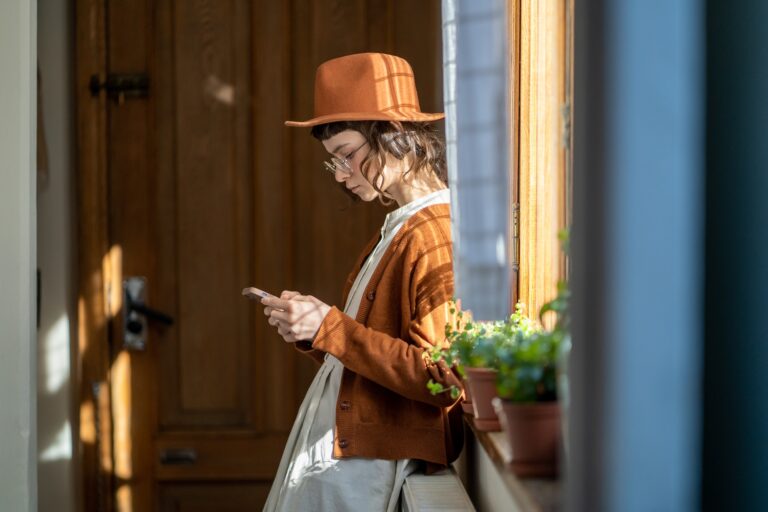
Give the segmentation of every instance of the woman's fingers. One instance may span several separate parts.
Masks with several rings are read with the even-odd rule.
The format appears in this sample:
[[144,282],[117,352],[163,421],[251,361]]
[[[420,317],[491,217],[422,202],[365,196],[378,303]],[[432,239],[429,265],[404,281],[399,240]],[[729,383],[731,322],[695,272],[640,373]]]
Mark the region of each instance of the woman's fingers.
[[447,365],[444,361],[438,361],[437,365],[442,373],[447,384],[458,387],[460,389],[462,389],[462,385],[461,381],[454,372]]
[[264,308],[264,313],[267,317],[268,324],[277,328],[278,334],[283,338],[285,342],[294,343],[298,340],[294,333],[295,327],[293,324],[284,320],[287,315],[284,311],[278,310],[268,306]]
[[288,342],[294,342],[302,339],[310,339],[314,337],[331,307],[312,296],[305,296],[293,291],[283,291],[280,298],[274,297],[268,297],[261,300],[262,304],[265,305],[264,311],[270,325],[278,327],[280,335]]
[[286,310],[290,307],[290,301],[288,300],[275,297],[266,297],[261,299],[261,304],[273,308],[273,309]]
[[304,295],[296,294],[292,299],[292,300],[304,302],[309,302],[317,306],[324,305],[324,303],[315,297],[311,295]]
[[427,366],[427,369],[431,376],[433,380],[441,380],[441,373],[437,365],[431,364]]
[[285,328],[284,326],[279,326],[278,328],[278,332],[281,336],[287,342],[292,342],[290,343],[297,341],[294,335],[289,328]]
[[439,361],[436,363],[428,364],[427,369],[433,380],[440,382],[446,387],[454,386],[459,389],[463,389],[461,381],[452,370],[448,367],[444,361]]
[[274,319],[288,323],[292,323],[293,318],[293,314],[285,311],[277,310],[273,310],[270,314],[270,318],[274,318]]

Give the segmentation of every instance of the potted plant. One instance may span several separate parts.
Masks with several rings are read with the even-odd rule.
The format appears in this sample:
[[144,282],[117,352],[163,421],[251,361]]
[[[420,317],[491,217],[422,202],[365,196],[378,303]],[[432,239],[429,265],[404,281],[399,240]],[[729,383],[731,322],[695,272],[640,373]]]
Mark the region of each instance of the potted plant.
[[[460,364],[461,359],[468,360],[477,341],[477,337],[481,331],[478,324],[472,322],[471,313],[462,311],[454,298],[450,306],[450,312],[455,318],[455,324],[447,323],[445,329],[447,348],[439,349],[433,352],[432,357],[435,362],[442,360],[446,362],[449,367],[455,367],[462,379],[464,398],[460,404],[465,414],[474,414],[474,408],[471,390],[464,366]],[[444,391],[440,385],[430,381],[430,388],[434,394]],[[455,398],[458,390],[450,389]]]
[[[469,313],[461,311],[454,303],[451,308],[451,313],[456,315],[456,323],[446,327],[447,347],[433,351],[431,359],[435,362],[442,360],[450,367],[456,367],[460,375],[464,378],[465,396],[471,395],[472,401],[462,405],[466,413],[471,405],[475,427],[483,431],[496,431],[502,429],[491,401],[496,397],[496,390],[498,358],[500,347],[537,330],[533,322],[525,316],[522,303],[517,305],[515,313],[505,321],[489,322],[473,322]],[[448,391],[438,383],[430,381],[429,388],[433,394]],[[455,397],[460,390],[450,389]]]
[[500,431],[501,427],[492,404],[493,399],[497,397],[496,392],[496,384],[497,372],[493,365],[495,354],[495,347],[499,340],[487,327],[481,327],[482,334],[478,334],[474,346],[464,364],[459,366],[466,377],[467,385],[473,398],[472,407],[475,428],[482,431]]
[[557,458],[561,436],[560,407],[558,400],[558,368],[563,348],[569,344],[567,305],[569,293],[565,283],[559,283],[557,297],[543,306],[540,312],[540,319],[549,311],[557,313],[557,320],[552,330],[530,331],[498,347],[497,356],[497,390],[499,397],[494,400],[494,406],[509,440],[512,454],[512,470],[519,476],[551,477],[557,474]]

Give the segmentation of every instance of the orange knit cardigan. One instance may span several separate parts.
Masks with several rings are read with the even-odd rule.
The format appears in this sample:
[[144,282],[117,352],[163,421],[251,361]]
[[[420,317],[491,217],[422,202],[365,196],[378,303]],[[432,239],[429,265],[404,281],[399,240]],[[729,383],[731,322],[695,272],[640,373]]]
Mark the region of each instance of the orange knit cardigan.
[[[334,457],[341,458],[357,456],[392,460],[408,458],[426,461],[430,472],[456,459],[463,443],[461,409],[448,392],[433,396],[426,387],[431,377],[426,368],[425,356],[428,348],[445,343],[445,324],[451,319],[448,303],[454,292],[452,250],[450,232],[450,212],[447,204],[424,207],[408,219],[395,236],[371,277],[362,298],[357,317],[353,319],[334,306],[326,316],[314,340],[297,343],[297,348],[321,362],[326,352],[338,358],[344,366],[336,408],[336,434],[334,438]],[[363,263],[378,241],[378,236],[370,242],[359,258],[345,285],[343,299],[345,303],[353,282]]]

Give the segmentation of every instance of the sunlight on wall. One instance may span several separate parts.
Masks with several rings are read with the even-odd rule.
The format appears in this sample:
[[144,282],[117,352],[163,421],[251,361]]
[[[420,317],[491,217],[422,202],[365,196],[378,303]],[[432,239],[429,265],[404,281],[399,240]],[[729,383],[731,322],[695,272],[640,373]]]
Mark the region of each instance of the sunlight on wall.
[[129,485],[125,484],[118,488],[116,492],[117,510],[128,511],[133,510],[132,501],[132,491]]
[[132,447],[131,416],[131,359],[129,351],[120,351],[112,365],[111,373],[114,405],[113,430],[115,450],[114,456],[115,462],[115,475],[122,479],[131,479],[133,471],[131,456]]
[[102,263],[103,273],[106,286],[106,291],[109,309],[106,314],[113,319],[120,311],[122,307],[122,248],[118,245],[114,245],[104,257]]
[[87,316],[86,315],[85,300],[81,295],[78,299],[77,307],[78,315],[77,335],[78,345],[78,359],[85,351],[87,338],[85,329]]
[[123,349],[117,356],[111,367],[111,373],[114,404],[113,408],[114,464],[114,473],[118,481],[124,482],[116,491],[118,510],[132,511],[132,498],[134,486],[130,484],[135,478],[132,458],[133,454],[132,440],[131,395],[131,354]]
[[70,424],[68,421],[64,423],[52,442],[45,450],[40,453],[39,458],[40,462],[47,462],[59,460],[68,460],[72,458],[72,437]]
[[43,337],[43,341],[40,347],[40,352],[39,357],[45,360],[44,374],[45,378],[45,390],[50,394],[57,392],[68,382],[70,373],[69,369],[70,363],[69,336],[70,323],[66,313],[55,322]]
[[80,431],[80,436],[81,442],[88,444],[94,444],[96,440],[96,434],[94,422],[95,422],[94,413],[94,405],[92,401],[88,401],[81,404],[80,409],[80,422],[81,426]]

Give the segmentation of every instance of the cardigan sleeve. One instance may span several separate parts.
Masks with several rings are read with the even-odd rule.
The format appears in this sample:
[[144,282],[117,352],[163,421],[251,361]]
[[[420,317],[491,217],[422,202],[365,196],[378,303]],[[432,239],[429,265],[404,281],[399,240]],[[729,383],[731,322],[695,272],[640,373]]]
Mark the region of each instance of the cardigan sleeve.
[[294,343],[294,348],[301,353],[310,357],[318,363],[323,364],[325,356],[325,352],[312,348],[312,340],[300,340]]
[[398,338],[366,326],[333,307],[324,320],[312,344],[311,348],[332,354],[352,371],[407,398],[440,407],[449,407],[458,402],[447,393],[432,395],[427,388],[427,383],[432,377],[427,368],[427,349],[444,344],[446,323],[450,320],[449,302],[453,289],[452,265],[449,251],[446,259],[444,254],[440,264],[436,266],[436,253],[426,254],[419,258],[410,273],[404,277],[401,289],[407,290],[403,297],[412,313],[407,326],[407,339]]

